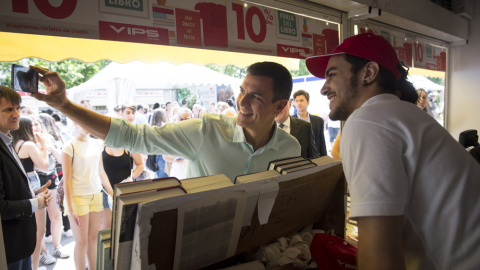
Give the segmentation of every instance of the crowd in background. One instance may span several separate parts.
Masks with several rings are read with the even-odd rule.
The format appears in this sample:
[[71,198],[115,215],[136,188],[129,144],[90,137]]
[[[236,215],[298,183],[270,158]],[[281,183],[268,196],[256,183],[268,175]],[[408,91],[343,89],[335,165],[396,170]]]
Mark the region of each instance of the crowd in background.
[[[61,212],[56,204],[52,204],[39,216],[47,218],[37,218],[37,246],[33,255],[33,269],[39,269],[39,262],[46,265],[54,263],[56,258],[68,258],[70,254],[63,252],[60,243],[62,232],[65,237],[75,237],[74,259],[77,268],[95,264],[96,235],[99,230],[111,227],[111,200],[114,185],[123,182],[165,177],[170,176],[185,180],[189,160],[184,158],[159,154],[153,157],[158,167],[154,172],[145,166],[147,155],[132,153],[123,149],[115,149],[104,146],[102,141],[94,138],[79,126],[59,113],[48,108],[44,113],[33,107],[21,106],[21,130],[11,133],[17,138],[24,128],[31,129],[30,139],[18,138],[15,145],[20,157],[27,157],[26,150],[31,149],[32,170],[39,176],[42,185],[52,179],[51,189],[54,193],[61,177],[65,176],[65,212]],[[235,98],[231,97],[224,102],[209,103],[208,108],[197,103],[188,108],[186,100],[169,102],[164,104],[154,103],[152,107],[147,104],[123,104],[115,107],[111,115],[122,118],[133,124],[144,124],[160,127],[168,123],[177,122],[197,118],[208,112],[234,117],[237,113]],[[79,199],[97,200],[96,207],[78,208],[82,203]],[[81,100],[80,105],[89,109],[95,110],[89,100]],[[45,242],[54,244],[54,254],[49,254],[45,246]],[[293,104],[290,115],[296,114],[295,102]]]
[[[32,183],[43,185],[51,180],[50,190],[55,198],[60,179],[63,175],[65,179],[65,196],[64,200],[65,210],[61,212],[59,206],[54,203],[43,209],[36,210],[37,234],[37,243],[32,258],[33,269],[45,269],[44,265],[54,264],[57,258],[67,258],[71,255],[62,250],[61,237],[75,237],[74,255],[76,268],[89,267],[94,270],[96,263],[96,239],[98,231],[111,226],[111,199],[114,185],[122,182],[173,176],[182,179],[186,178],[186,169],[189,162],[182,157],[157,155],[156,159],[159,169],[151,172],[144,166],[147,156],[122,149],[115,149],[104,146],[102,141],[93,137],[78,125],[65,118],[61,113],[48,109],[42,112],[33,107],[21,106],[20,129],[12,131],[14,147]],[[190,110],[185,99],[180,102],[175,101],[164,104],[155,103],[152,108],[146,104],[125,104],[115,107],[114,116],[123,118],[133,124],[146,124],[158,127],[171,122],[178,122],[199,117],[209,110],[195,103]],[[210,103],[210,111],[214,113],[236,116],[235,102],[230,98],[228,102]],[[94,109],[89,100],[81,100],[80,105],[92,110]],[[53,243],[53,255],[48,252],[45,243]],[[82,200],[89,200],[97,202],[86,207]]]
[[[61,175],[65,175],[65,205],[67,205],[65,212],[61,212],[56,204],[51,204],[37,216],[37,243],[32,259],[33,269],[41,269],[39,263],[47,265],[55,262],[56,258],[67,258],[71,255],[64,252],[60,243],[61,236],[68,237],[75,236],[75,261],[77,268],[96,264],[96,238],[98,230],[111,227],[111,199],[114,185],[123,182],[172,176],[181,180],[186,178],[188,162],[185,158],[159,154],[153,157],[158,167],[155,171],[149,170],[145,165],[148,156],[138,153],[132,153],[123,149],[115,149],[104,146],[102,141],[92,137],[83,129],[60,114],[49,109],[45,112],[40,112],[35,108],[23,106],[21,112],[20,129],[12,132],[15,148],[28,174],[35,174],[43,185],[51,180],[50,190],[55,194]],[[114,109],[113,116],[122,118],[133,124],[144,124],[160,127],[168,123],[185,121],[189,119],[200,118],[202,114],[209,112],[234,117],[238,114],[233,96],[225,102],[210,103],[208,109],[196,103],[189,109],[186,100],[169,102],[162,104],[156,103],[151,107],[147,104],[122,104]],[[332,122],[326,117],[324,129],[329,131],[331,145],[340,129],[339,121]],[[432,114],[429,104],[428,95],[423,89],[419,89],[417,105],[428,113]],[[91,195],[92,200],[98,200],[98,208],[88,208],[80,210],[76,207],[82,203],[77,200]],[[89,100],[82,100],[79,104],[91,110],[95,110]],[[54,252],[50,255],[44,243],[53,243]],[[289,115],[296,115],[295,101]]]

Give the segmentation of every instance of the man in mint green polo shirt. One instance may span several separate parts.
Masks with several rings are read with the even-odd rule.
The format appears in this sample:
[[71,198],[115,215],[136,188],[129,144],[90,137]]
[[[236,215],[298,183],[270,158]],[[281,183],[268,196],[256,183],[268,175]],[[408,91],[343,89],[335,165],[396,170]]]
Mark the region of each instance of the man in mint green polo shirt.
[[275,159],[300,155],[300,146],[296,139],[282,130],[278,129],[274,123],[275,116],[280,113],[288,101],[292,88],[292,79],[288,70],[280,64],[269,62],[260,62],[251,65],[247,70],[247,74],[240,88],[240,93],[237,99],[238,116],[236,118],[213,114],[204,114],[201,119],[194,119],[177,123],[170,123],[160,127],[153,127],[146,125],[133,125],[121,119],[108,117],[86,109],[73,103],[66,97],[65,84],[56,72],[51,72],[47,69],[38,67],[32,67],[42,75],[40,80],[46,85],[47,95],[37,93],[31,95],[39,100],[44,101],[49,105],[63,113],[95,136],[105,140],[105,145],[115,148],[120,147],[135,152],[146,154],[164,154],[184,157],[190,161],[187,177],[195,177],[225,173],[232,181],[239,175],[258,172],[266,170],[269,162]]

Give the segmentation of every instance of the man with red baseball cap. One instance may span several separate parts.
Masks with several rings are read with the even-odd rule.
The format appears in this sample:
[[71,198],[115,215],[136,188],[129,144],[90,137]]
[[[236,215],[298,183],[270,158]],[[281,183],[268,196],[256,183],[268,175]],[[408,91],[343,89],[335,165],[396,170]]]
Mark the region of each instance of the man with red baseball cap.
[[342,134],[340,150],[352,201],[350,218],[358,221],[359,235],[358,266],[362,269],[480,269],[480,201],[477,194],[480,189],[480,166],[450,134],[432,118],[413,104],[417,98],[413,86],[406,80],[407,72],[398,59],[394,49],[384,37],[368,33],[347,38],[331,54],[311,57],[306,60],[307,67],[313,75],[327,79],[320,92],[330,99],[330,119],[346,121]]

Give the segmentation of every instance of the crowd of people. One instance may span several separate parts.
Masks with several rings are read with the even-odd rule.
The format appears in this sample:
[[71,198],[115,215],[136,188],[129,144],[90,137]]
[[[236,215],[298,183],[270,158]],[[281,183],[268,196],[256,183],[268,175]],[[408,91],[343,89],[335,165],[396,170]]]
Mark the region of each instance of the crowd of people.
[[[35,211],[37,229],[36,244],[32,257],[32,269],[44,269],[40,264],[47,265],[55,263],[57,258],[66,259],[71,255],[62,250],[61,237],[75,237],[74,257],[76,268],[80,269],[84,266],[95,265],[96,236],[100,229],[110,228],[112,214],[110,201],[113,194],[113,186],[118,183],[142,180],[148,178],[175,177],[181,180],[187,178],[189,160],[182,156],[157,153],[155,159],[158,170],[148,170],[145,165],[147,155],[131,152],[125,149],[109,147],[76,123],[65,117],[62,113],[51,108],[42,113],[36,107],[23,106],[19,107],[19,129],[9,132],[13,137],[13,145],[30,180],[32,188],[36,189],[50,181],[47,187],[52,197],[56,199],[56,192],[59,181],[63,175],[65,185],[64,212],[54,203],[49,204],[46,208]],[[199,104],[193,104],[192,109],[188,108],[185,100],[150,105],[129,103],[117,106],[112,115],[134,125],[148,125],[154,127],[161,127],[169,123],[178,123],[191,119],[198,119],[210,110],[213,114],[234,117],[238,115],[234,96],[223,102],[211,103],[209,110]],[[89,100],[81,100],[78,105],[91,110],[95,110]],[[312,139],[313,151],[307,156],[314,157],[319,155]],[[52,243],[54,248],[53,255],[48,252],[45,243]],[[309,125],[307,121],[299,120]],[[322,142],[325,143],[322,132]],[[297,136],[295,131],[291,134]],[[309,95],[303,91],[303,95]]]
[[[51,197],[56,199],[56,191],[61,177],[65,177],[65,212],[61,212],[56,203],[51,203],[45,208],[35,210],[36,224],[36,244],[32,256],[32,269],[43,269],[43,265],[55,264],[57,258],[65,259],[71,256],[62,250],[61,237],[75,237],[74,259],[77,270],[95,264],[97,231],[111,226],[111,199],[114,185],[123,182],[142,180],[148,178],[158,178],[172,176],[182,179],[186,178],[188,160],[182,157],[158,154],[155,159],[159,169],[152,171],[145,168],[146,155],[131,152],[121,148],[112,148],[104,145],[102,141],[90,135],[90,133],[58,112],[51,109],[41,112],[36,108],[22,105],[19,109],[19,128],[10,132],[13,139],[12,144],[28,177],[31,187],[35,190],[48,183],[47,188]],[[132,124],[145,124],[159,127],[172,122],[178,122],[200,117],[208,110],[198,104],[194,104],[191,111],[186,105],[186,100],[179,102],[175,101],[160,105],[156,102],[151,109],[148,104],[123,104],[114,109],[114,116],[122,118]],[[215,113],[233,116],[237,115],[235,107],[223,102],[211,103]],[[78,104],[88,109],[94,110],[89,100],[82,100]],[[53,254],[48,253],[45,243],[53,243]]]
[[[118,107],[115,117],[95,113],[86,99],[77,105],[66,97],[65,83],[57,73],[41,67],[34,67],[46,88],[46,94],[31,94],[71,119],[74,123],[71,132],[57,121],[53,125],[46,115],[36,113],[30,108],[20,108],[21,97],[10,88],[0,87],[0,122],[1,152],[0,205],[8,269],[30,269],[29,264],[36,268],[44,251],[45,212],[49,213],[51,224],[50,229],[55,249],[54,255],[61,258],[66,256],[58,242],[60,220],[53,199],[59,171],[57,163],[61,163],[65,192],[64,205],[75,240],[74,256],[76,268],[83,269],[87,261],[90,270],[96,267],[96,235],[101,228],[107,228],[113,185],[119,182],[141,180],[152,176],[145,167],[146,155],[153,155],[162,171],[154,175],[173,175],[182,179],[223,173],[233,181],[236,176],[263,171],[272,160],[303,155],[310,157],[325,155],[324,120],[308,113],[309,95],[304,91],[292,92],[292,79],[288,70],[278,63],[259,62],[248,67],[238,96],[233,104],[210,104],[212,113],[206,114],[201,106],[186,107],[186,102],[157,104],[151,113],[146,105],[126,105]],[[397,57],[395,50],[383,37],[367,33],[347,38],[331,54],[307,58],[306,65],[312,75],[327,79],[320,92],[330,100],[330,120],[346,122],[340,140],[340,153],[351,196],[350,219],[357,219],[359,229],[358,269],[479,269],[480,201],[476,199],[480,183],[480,165],[433,119],[413,104],[423,103],[422,93],[417,93],[407,78],[407,71]],[[296,115],[288,115],[292,102],[296,107]],[[68,141],[62,134],[70,134]]]

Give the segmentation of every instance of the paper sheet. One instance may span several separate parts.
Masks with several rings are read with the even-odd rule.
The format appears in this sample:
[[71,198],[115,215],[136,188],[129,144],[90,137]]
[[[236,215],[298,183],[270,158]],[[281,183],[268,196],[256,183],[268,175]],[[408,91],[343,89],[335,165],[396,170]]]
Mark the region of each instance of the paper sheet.
[[279,186],[277,181],[272,181],[268,183],[264,183],[260,185],[260,189],[258,201],[258,218],[261,226],[267,223],[274,204],[279,190]]
[[[209,191],[191,194],[187,194],[180,196],[163,199],[161,204],[155,201],[146,203],[139,204],[135,229],[132,255],[131,262],[131,269],[156,269],[154,264],[148,265],[148,254],[149,236],[152,229],[150,223],[150,221],[154,214],[158,212],[177,208],[187,202],[207,197],[218,193],[218,189]],[[230,187],[222,188],[222,193],[234,191],[245,191],[245,187],[242,185],[235,185]],[[241,218],[238,223],[241,224]]]
[[187,203],[178,208],[178,213],[177,234],[174,265],[174,269],[195,269],[203,267],[222,260],[235,254],[241,229],[241,222],[243,219],[246,200],[246,193],[243,191],[232,191],[213,195],[205,198]]

